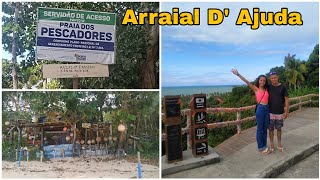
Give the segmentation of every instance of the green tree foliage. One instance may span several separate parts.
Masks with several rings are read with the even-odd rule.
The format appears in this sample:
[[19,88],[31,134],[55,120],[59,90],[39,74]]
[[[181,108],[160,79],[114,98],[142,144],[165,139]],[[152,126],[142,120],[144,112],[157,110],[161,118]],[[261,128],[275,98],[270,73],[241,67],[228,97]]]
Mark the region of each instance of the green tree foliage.
[[293,85],[295,90],[296,90],[298,85],[299,87],[305,80],[304,74],[307,73],[306,65],[304,63],[297,59],[295,59],[295,55],[291,56],[289,53],[288,56],[285,57],[285,63],[284,61],[285,67],[285,74],[289,83],[290,86]]
[[5,59],[2,59],[2,72],[3,70],[2,77],[2,86],[6,88],[13,88],[12,78],[11,74],[12,68],[12,63],[9,61]]
[[[43,83],[42,82],[42,78],[41,80],[40,74],[42,66],[40,65],[31,66],[27,68],[23,68],[24,64],[17,64],[16,69],[18,76],[19,81],[18,84],[18,88],[21,89],[21,88],[28,89],[42,88]],[[2,76],[3,88],[13,88],[13,84],[12,71],[13,65],[11,61],[4,59],[2,59],[2,68],[3,72]],[[56,82],[57,81],[53,80],[52,81],[48,83],[48,87],[58,88],[59,86],[55,84]]]
[[[151,26],[147,25],[143,26],[139,25],[121,25],[126,9],[131,8],[137,11],[159,11],[159,3],[154,2],[146,3],[140,3],[126,2],[120,3],[112,2],[108,3],[100,2],[96,3],[90,2],[19,2],[19,9],[18,24],[13,24],[14,16],[14,7],[15,3],[10,2],[6,2],[2,4],[2,9],[4,14],[2,18],[3,25],[2,32],[2,41],[3,47],[7,52],[12,52],[12,34],[15,29],[17,36],[17,54],[22,60],[18,65],[21,70],[18,74],[20,83],[25,84],[29,83],[30,76],[32,76],[31,81],[41,82],[42,77],[42,73],[40,69],[42,64],[57,63],[64,64],[61,62],[50,62],[42,60],[36,60],[35,58],[37,7],[45,7],[71,9],[87,10],[109,12],[113,12],[117,14],[116,31],[116,64],[109,66],[110,77],[106,78],[81,78],[79,88],[88,88],[92,89],[99,88],[115,88],[119,89],[126,88],[159,88],[158,80],[159,72],[159,31],[157,25]],[[57,79],[47,85],[48,88],[72,88],[72,83],[71,79]],[[5,88],[12,88],[7,84],[3,84]],[[10,74],[12,72],[3,71]],[[38,88],[42,88],[41,84]]]
[[306,62],[307,72],[306,82],[308,86],[317,87],[319,86],[319,44],[317,44],[314,48],[314,49],[310,55],[308,61]]

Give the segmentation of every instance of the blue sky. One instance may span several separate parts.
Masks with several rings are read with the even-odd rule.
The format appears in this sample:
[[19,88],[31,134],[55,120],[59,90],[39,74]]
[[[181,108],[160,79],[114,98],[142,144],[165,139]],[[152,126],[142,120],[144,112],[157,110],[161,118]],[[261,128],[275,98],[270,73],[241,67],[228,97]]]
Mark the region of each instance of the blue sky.
[[[162,26],[162,58],[162,87],[173,86],[191,86],[214,85],[239,85],[244,83],[231,73],[231,69],[237,68],[240,73],[249,80],[253,81],[258,75],[267,73],[272,67],[283,66],[284,58],[288,53],[296,54],[296,58],[303,60],[307,60],[315,45],[319,43],[319,3],[290,3],[286,2],[280,3],[219,3],[162,3],[162,7],[161,11],[167,11],[172,12],[172,7],[179,7],[180,12],[185,11],[192,12],[194,7],[200,7],[201,11],[201,26]],[[251,11],[254,7],[259,7],[261,11],[270,11],[275,12],[280,11],[282,7],[287,7],[289,12],[296,11],[302,13],[303,26],[263,26],[256,30],[251,30],[249,26],[245,25],[239,26],[234,25],[241,8],[247,8]],[[207,8],[230,8],[230,16],[224,19],[223,23],[217,26],[207,26]]]
[[[6,51],[2,48],[2,58],[5,59],[11,60],[12,57],[10,53]],[[2,45],[2,47],[3,47],[3,46]]]

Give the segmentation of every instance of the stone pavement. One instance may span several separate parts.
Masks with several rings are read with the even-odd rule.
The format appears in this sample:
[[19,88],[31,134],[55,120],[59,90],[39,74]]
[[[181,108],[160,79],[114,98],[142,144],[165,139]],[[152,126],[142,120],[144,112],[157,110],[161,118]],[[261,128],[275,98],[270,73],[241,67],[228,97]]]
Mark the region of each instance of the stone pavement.
[[242,178],[265,177],[275,177],[285,170],[319,149],[319,108],[307,108],[290,113],[288,118],[284,122],[283,134],[282,139],[282,143],[286,151],[282,152],[276,151],[268,155],[264,155],[257,151],[257,147],[255,137],[255,133],[256,127],[245,130],[239,135],[235,135],[214,148],[217,153],[221,156],[221,162],[214,164],[177,173],[163,176],[165,178],[178,178],[182,177],[201,178],[211,177],[220,178]]

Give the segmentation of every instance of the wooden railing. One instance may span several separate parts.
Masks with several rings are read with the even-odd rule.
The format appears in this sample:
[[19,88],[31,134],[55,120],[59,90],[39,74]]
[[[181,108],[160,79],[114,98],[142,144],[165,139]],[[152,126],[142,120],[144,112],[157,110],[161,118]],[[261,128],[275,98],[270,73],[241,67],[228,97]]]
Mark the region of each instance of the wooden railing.
[[[241,112],[253,109],[255,109],[255,105],[243,107],[235,108],[207,108],[207,114],[212,114],[220,112],[231,113],[236,113],[236,118],[237,119],[223,122],[217,122],[208,124],[208,129],[212,129],[224,127],[231,126],[235,125],[237,128],[237,134],[241,134],[241,124],[247,122],[252,121],[256,119],[256,116],[252,116],[241,119]],[[318,94],[308,94],[308,95],[296,97],[294,98],[289,98],[289,105],[290,103],[289,109],[297,107],[300,109],[302,108],[302,105],[306,105],[311,103],[314,102],[320,102],[318,101],[312,101],[312,97],[317,97],[320,95]],[[187,134],[187,145],[189,150],[191,147],[191,113],[190,109],[185,109],[181,111],[181,115],[186,116],[187,116],[187,126],[184,128],[182,128],[182,134],[188,133]],[[162,139],[165,139],[165,134],[162,134]],[[298,101],[298,103],[291,104],[293,103],[290,102],[296,102],[294,101]],[[162,114],[163,118],[164,114]]]

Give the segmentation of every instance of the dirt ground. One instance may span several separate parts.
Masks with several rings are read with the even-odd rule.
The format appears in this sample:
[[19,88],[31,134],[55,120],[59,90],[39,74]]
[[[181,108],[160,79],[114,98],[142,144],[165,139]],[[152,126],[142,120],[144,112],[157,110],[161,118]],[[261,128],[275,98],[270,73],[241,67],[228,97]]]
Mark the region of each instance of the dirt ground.
[[[52,160],[43,162],[37,161],[21,161],[21,165],[18,169],[18,163],[14,162],[2,161],[2,177],[5,178],[137,178],[137,162],[133,162],[134,158],[127,157],[122,160],[117,160],[111,157],[107,156],[101,156],[99,157],[93,157],[71,158],[56,158]],[[143,160],[141,165],[142,173],[142,178],[159,178],[159,165],[152,162],[148,162]]]

